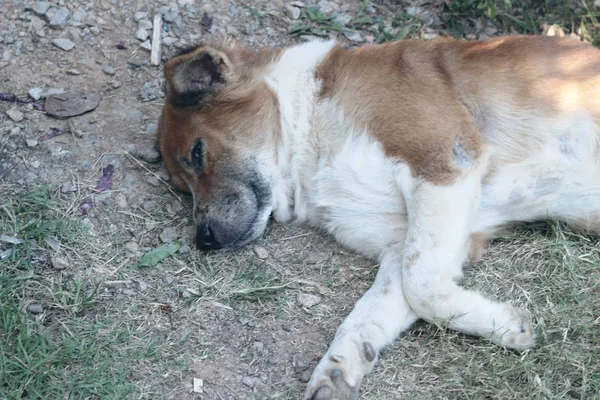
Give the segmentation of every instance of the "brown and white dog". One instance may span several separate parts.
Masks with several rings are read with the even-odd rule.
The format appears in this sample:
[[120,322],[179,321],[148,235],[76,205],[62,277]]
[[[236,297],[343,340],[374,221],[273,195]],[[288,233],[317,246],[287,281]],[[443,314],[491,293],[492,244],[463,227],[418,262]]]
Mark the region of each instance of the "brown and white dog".
[[498,345],[521,350],[535,345],[531,321],[519,310],[458,286],[462,264],[502,228],[516,222],[553,218],[593,233],[600,232],[600,50],[572,39],[512,36],[479,42],[450,40],[408,41],[346,49],[332,41],[314,41],[282,49],[255,50],[233,47],[199,46],[171,59],[164,67],[169,90],[158,128],[161,153],[176,186],[193,194],[198,247],[211,249],[240,247],[262,235],[271,214],[280,223],[294,220],[325,229],[344,245],[381,262],[375,281],[346,318],[309,381],[305,399],[356,399],[361,379],[372,369],[380,350],[420,318],[490,340]]

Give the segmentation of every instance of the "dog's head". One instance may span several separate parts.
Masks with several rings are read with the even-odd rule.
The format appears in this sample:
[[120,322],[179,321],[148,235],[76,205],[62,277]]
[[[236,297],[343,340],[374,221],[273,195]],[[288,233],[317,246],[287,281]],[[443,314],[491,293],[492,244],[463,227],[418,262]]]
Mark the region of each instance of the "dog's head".
[[276,98],[264,82],[260,74],[275,56],[275,52],[250,52],[242,49],[199,46],[182,53],[167,62],[164,69],[167,82],[167,98],[159,121],[158,138],[163,160],[172,177],[173,182],[180,190],[192,192],[194,199],[194,218],[197,230],[196,245],[203,249],[236,248],[262,235],[273,207],[272,172],[275,166],[277,133],[279,124]]

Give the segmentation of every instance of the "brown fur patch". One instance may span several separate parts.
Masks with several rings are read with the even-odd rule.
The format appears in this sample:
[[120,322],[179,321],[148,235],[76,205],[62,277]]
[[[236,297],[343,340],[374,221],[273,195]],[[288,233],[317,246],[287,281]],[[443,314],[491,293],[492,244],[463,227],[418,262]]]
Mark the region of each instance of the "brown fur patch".
[[[493,129],[500,127],[508,112],[518,114],[520,110],[537,110],[547,117],[570,108],[582,107],[596,114],[600,114],[600,100],[589,92],[600,83],[600,66],[595,48],[572,39],[515,36],[500,38],[482,42],[468,42],[449,39],[442,39],[424,42],[409,40],[377,46],[373,45],[351,50],[336,47],[317,69],[316,76],[322,83],[320,98],[335,101],[358,126],[366,129],[383,145],[386,155],[407,162],[414,174],[436,184],[450,184],[461,172],[461,167],[457,166],[454,151],[457,144],[474,163],[482,153],[485,142],[499,140],[493,136]],[[525,129],[521,130],[510,135],[519,151],[506,153],[510,158],[498,162],[510,162],[523,157],[544,141]]]

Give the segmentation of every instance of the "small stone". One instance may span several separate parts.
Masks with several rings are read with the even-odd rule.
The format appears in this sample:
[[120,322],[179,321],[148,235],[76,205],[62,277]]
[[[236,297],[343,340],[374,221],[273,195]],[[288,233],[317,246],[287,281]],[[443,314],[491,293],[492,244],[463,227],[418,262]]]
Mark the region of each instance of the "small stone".
[[16,122],[19,122],[23,120],[24,116],[24,115],[22,112],[15,108],[12,108],[6,111],[6,115],[12,120]]
[[32,31],[38,31],[43,29],[45,25],[43,20],[37,17],[33,16],[30,23],[30,27]]
[[171,10],[163,15],[163,20],[168,23],[170,23],[175,22],[178,18],[179,11],[176,9],[171,9]]
[[298,378],[301,382],[308,383],[312,375],[312,371],[308,370],[305,370],[299,376]]
[[68,194],[73,193],[77,191],[77,189],[74,184],[68,183],[66,183],[62,185],[61,189],[61,193],[66,194]]
[[162,44],[169,47],[173,45],[177,40],[178,39],[169,36],[162,38]]
[[43,89],[38,87],[33,87],[35,88],[31,88],[28,92],[29,96],[35,101],[36,101],[40,100],[43,94]]
[[259,259],[267,259],[269,256],[268,252],[265,247],[259,246],[255,246],[254,249],[254,251],[256,255]]
[[39,16],[43,16],[48,10],[50,7],[50,3],[46,1],[36,1],[32,7],[32,11]]
[[57,47],[61,49],[61,50],[68,51],[72,50],[75,46],[75,45],[71,40],[64,38],[60,38],[52,40],[52,43]]
[[290,19],[295,20],[299,19],[301,12],[300,8],[297,7],[288,3],[284,7],[283,11],[285,15],[289,17]]
[[307,264],[316,264],[320,262],[324,262],[328,260],[330,258],[330,254],[326,252],[316,251],[312,251],[305,260],[306,265]]
[[115,75],[116,71],[114,67],[110,66],[108,66],[103,69],[103,71],[104,73],[110,76],[111,76]]
[[118,193],[115,197],[115,202],[118,207],[124,209],[128,207],[128,204],[126,196],[122,193]]
[[44,309],[42,305],[41,304],[37,304],[33,303],[35,304],[30,304],[28,307],[28,311],[33,314],[39,314],[43,313]]
[[157,132],[158,126],[157,124],[153,122],[150,122],[146,125],[145,129],[147,134],[151,135],[155,135]]
[[203,380],[198,378],[193,378],[193,392],[198,393],[203,393]]
[[94,35],[98,35],[100,32],[100,31],[99,27],[95,26],[90,26],[92,27],[89,27],[90,32]]
[[344,31],[344,36],[350,40],[356,43],[360,43],[364,41],[364,40],[361,35],[358,31],[350,32]]
[[59,257],[52,257],[51,260],[52,265],[54,269],[61,270],[65,269],[69,267],[69,262],[65,258]]
[[124,289],[122,293],[128,296],[135,296],[137,294],[134,290],[130,289]]
[[151,21],[144,19],[139,21],[138,22],[138,29],[142,29],[149,30],[153,28],[153,25]]
[[241,383],[250,388],[254,388],[256,384],[255,378],[248,376],[244,376],[241,381],[243,382]]
[[141,292],[145,292],[148,288],[147,282],[141,281],[138,283],[138,287]]
[[136,146],[131,152],[132,155],[146,162],[151,163],[156,163],[160,161],[161,157],[159,152],[152,146]]
[[63,29],[66,25],[69,17],[69,11],[68,9],[63,7],[56,10],[49,23],[50,28],[52,29],[59,30]]
[[151,51],[152,46],[150,40],[146,40],[140,44],[140,47],[146,50]]
[[149,16],[148,15],[146,12],[139,11],[134,14],[134,20],[135,22],[139,22],[140,20],[145,19]]
[[290,322],[285,322],[282,324],[282,328],[284,331],[291,332],[293,328]]
[[308,309],[320,303],[321,303],[321,297],[317,295],[299,292],[297,298],[299,304]]
[[83,23],[87,14],[85,10],[82,8],[77,8],[77,9],[73,11],[72,18],[76,23]]
[[168,227],[163,230],[159,236],[162,242],[167,244],[173,242],[173,240],[180,236],[177,229],[173,227]]
[[140,28],[136,31],[135,35],[137,39],[143,42],[144,41],[148,39],[149,35],[149,34],[148,30],[141,28]]
[[137,242],[133,241],[126,242],[124,246],[126,250],[132,253],[135,253],[139,251],[139,246]]
[[156,187],[160,186],[160,180],[154,176],[152,176],[148,178],[147,182],[152,186]]
[[40,161],[36,160],[32,162],[31,165],[34,169],[38,169],[41,165]]
[[81,72],[79,70],[75,69],[69,69],[65,71],[68,75],[77,76],[81,75]]
[[121,82],[117,80],[113,80],[115,81],[112,81],[111,86],[115,89],[119,88],[121,86]]
[[26,144],[28,148],[33,148],[37,146],[38,145],[38,141],[35,139],[26,139]]
[[264,343],[259,341],[253,343],[253,348],[258,354],[262,354],[264,351]]
[[60,94],[64,93],[64,89],[62,88],[49,88],[47,91],[42,94],[42,98],[46,98],[46,97],[58,94]]

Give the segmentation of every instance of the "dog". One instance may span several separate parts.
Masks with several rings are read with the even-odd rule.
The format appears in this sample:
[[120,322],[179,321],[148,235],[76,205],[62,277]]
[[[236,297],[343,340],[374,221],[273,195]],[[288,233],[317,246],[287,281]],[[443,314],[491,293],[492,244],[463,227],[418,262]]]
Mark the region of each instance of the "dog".
[[591,234],[600,232],[600,50],[574,39],[536,36],[508,36],[484,41],[463,41],[445,38],[428,41],[408,40],[349,49],[334,41],[316,40],[283,48],[255,50],[237,45],[200,45],[182,52],[164,64],[168,95],[159,120],[158,138],[161,154],[175,186],[193,195],[197,248],[212,249],[236,249],[260,237],[272,216],[275,221],[304,223],[325,230],[346,247],[380,262],[376,279],[337,330],[336,335],[308,382],[304,399],[357,399],[362,378],[372,370],[380,351],[420,318],[521,351],[535,346],[534,329],[525,312],[457,285],[464,263],[476,258],[487,241],[513,224],[547,218],[558,220]]

